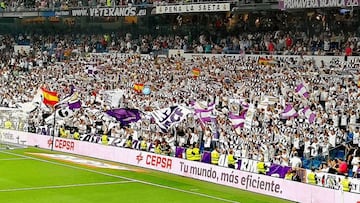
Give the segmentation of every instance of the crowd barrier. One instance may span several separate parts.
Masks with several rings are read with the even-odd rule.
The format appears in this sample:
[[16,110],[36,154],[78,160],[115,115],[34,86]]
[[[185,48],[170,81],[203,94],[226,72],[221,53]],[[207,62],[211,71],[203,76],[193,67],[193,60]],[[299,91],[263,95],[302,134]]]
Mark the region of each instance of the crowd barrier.
[[[268,58],[279,60],[289,59],[291,58],[297,61],[298,59],[302,57],[304,61],[309,60],[314,60],[317,66],[321,66],[322,61],[325,65],[329,65],[333,63],[342,63],[347,62],[360,63],[359,58],[358,56],[347,56],[349,57],[341,56],[328,56],[306,55],[302,55],[304,56],[296,55],[264,55],[258,54],[260,55],[254,54],[249,55],[245,54],[197,54],[185,53],[181,55],[186,59],[191,59],[195,57],[208,57],[206,58],[219,57],[225,56],[227,57],[236,59],[245,58],[251,58],[255,60],[257,60],[261,57],[262,58]],[[176,51],[174,52],[170,52],[172,53],[176,53]]]
[[[282,178],[285,178],[286,173],[292,168],[288,166],[284,166],[279,164],[269,163],[271,162],[265,162],[267,169],[266,175],[271,176]],[[258,161],[250,159],[244,158],[238,158],[236,161],[235,168],[238,170],[254,173],[258,173],[257,165]],[[210,164],[211,162],[211,152],[209,151],[204,151],[201,158],[201,162],[204,163]],[[182,147],[176,147],[175,157],[181,158],[185,158],[185,154],[186,148]],[[225,154],[221,154],[219,158],[218,166],[219,165],[220,166],[227,167],[227,155]],[[305,182],[305,179],[301,181]]]
[[[321,172],[316,172],[317,181],[317,185],[328,188],[340,190],[341,188],[341,180],[344,179],[344,176]],[[286,173],[292,168],[288,166],[285,166],[268,162],[264,162],[268,169],[267,170],[266,175],[281,178],[285,178]],[[236,161],[235,168],[238,170],[254,173],[258,173],[257,165],[259,161],[245,158],[240,158]],[[360,194],[360,179],[348,177],[351,183],[351,192]],[[300,178],[302,182],[307,183],[306,173],[310,173],[310,170],[304,169],[297,169],[296,171]],[[201,162],[209,164],[211,163],[211,152],[204,151],[202,155]],[[181,147],[177,147],[176,150],[175,157],[185,157],[186,148]],[[219,166],[227,167],[227,154],[221,154],[219,160]]]
[[327,188],[285,180],[283,179],[241,171],[199,162],[185,160],[180,158],[165,156],[146,152],[111,146],[106,146],[99,144],[55,137],[53,141],[51,136],[40,135],[24,132],[10,130],[0,129],[1,140],[5,142],[19,143],[21,142],[29,146],[35,146],[46,149],[52,149],[57,151],[76,154],[127,164],[169,173],[232,187],[285,199],[297,202],[308,203],[357,203],[360,199],[359,194],[344,192]]
[[[356,56],[329,56],[307,55],[276,55],[254,54],[249,55],[247,54],[206,54],[186,53],[182,50],[177,50],[169,49],[167,55],[168,57],[175,56],[179,56],[179,55],[183,57],[187,60],[197,57],[215,58],[224,57],[235,59],[250,58],[254,60],[258,60],[259,58],[263,58],[280,60],[293,59],[296,61],[302,57],[304,61],[311,60],[315,62],[317,66],[321,66],[322,62],[326,65],[335,64],[343,64],[347,62],[360,64],[360,57]],[[134,55],[130,54],[113,52],[107,53],[93,53],[90,55],[107,56],[111,56],[119,58],[127,58]],[[145,59],[153,57],[153,54],[149,55],[150,54],[139,54],[140,57]]]

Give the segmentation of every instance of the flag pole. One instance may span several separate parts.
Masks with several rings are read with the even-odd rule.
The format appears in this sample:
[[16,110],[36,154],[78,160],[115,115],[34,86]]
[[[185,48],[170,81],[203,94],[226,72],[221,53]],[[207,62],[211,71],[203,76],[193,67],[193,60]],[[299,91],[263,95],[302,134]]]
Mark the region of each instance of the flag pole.
[[172,126],[173,130],[172,128],[173,132],[175,141],[175,147],[179,146],[177,138],[177,129],[175,125]]
[[51,151],[53,151],[53,149],[55,142],[55,135],[56,121],[56,104],[54,107],[54,112],[53,123],[52,138]]
[[204,132],[206,128],[206,124],[202,121],[201,117],[197,115],[195,115],[199,121],[202,128],[202,132],[199,137],[200,141],[199,139],[199,147],[201,147],[201,145],[203,142]]

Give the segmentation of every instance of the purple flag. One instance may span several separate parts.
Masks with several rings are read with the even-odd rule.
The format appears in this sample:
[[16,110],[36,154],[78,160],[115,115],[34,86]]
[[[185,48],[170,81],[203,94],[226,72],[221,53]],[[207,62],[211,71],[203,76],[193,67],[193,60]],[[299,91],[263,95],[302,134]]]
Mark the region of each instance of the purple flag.
[[81,102],[82,101],[78,100],[74,102],[70,102],[70,100],[68,104],[69,109],[74,110],[72,109],[77,109],[81,108]]
[[242,162],[241,159],[239,159],[237,160],[238,164],[237,170],[240,170]]
[[282,117],[285,118],[297,117],[298,115],[298,114],[294,108],[291,104],[287,104],[285,108],[283,114],[282,112]]
[[73,85],[71,85],[70,88],[71,91],[70,91],[68,103],[68,108],[72,110],[74,109],[78,109],[81,108],[81,102],[79,97],[78,92],[75,91],[75,86]]
[[314,123],[316,119],[316,113],[313,112],[310,108],[311,107],[305,107],[303,110],[303,112],[306,118],[308,119],[309,123]]
[[211,153],[207,151],[204,151],[203,153],[201,162],[206,163],[211,163]]
[[132,109],[122,108],[118,108],[120,109],[115,109],[107,110],[106,113],[110,116],[114,117],[118,121],[120,121],[121,125],[124,126],[128,125],[133,122],[136,122],[141,119],[140,112],[138,109]]
[[247,110],[245,110],[241,112],[240,115],[236,115],[231,112],[229,114],[229,119],[231,122],[234,129],[239,128],[240,128],[244,127],[245,121]]
[[280,178],[284,178],[286,173],[292,168],[288,166],[284,166],[276,164],[272,164],[269,168],[267,173],[265,174],[269,176],[276,174],[278,174]]
[[220,134],[218,130],[218,125],[216,117],[211,117],[211,125],[213,133],[213,138],[214,140],[218,140],[220,136]]
[[203,122],[211,122],[211,117],[212,113],[215,108],[215,104],[214,102],[207,104],[205,103],[207,102],[199,102],[195,101],[197,102],[192,103],[195,113],[196,116]]
[[56,108],[66,108],[66,107],[72,110],[81,108],[82,104],[80,100],[79,94],[78,93],[75,89],[75,87],[74,85],[70,85],[70,93],[63,99],[57,104],[56,103]]
[[297,86],[295,90],[296,93],[306,98],[309,98],[310,94],[309,96],[309,93],[303,83],[301,83],[298,85]]
[[175,157],[182,158],[184,158],[182,156],[185,151],[185,148],[183,147],[176,147]]

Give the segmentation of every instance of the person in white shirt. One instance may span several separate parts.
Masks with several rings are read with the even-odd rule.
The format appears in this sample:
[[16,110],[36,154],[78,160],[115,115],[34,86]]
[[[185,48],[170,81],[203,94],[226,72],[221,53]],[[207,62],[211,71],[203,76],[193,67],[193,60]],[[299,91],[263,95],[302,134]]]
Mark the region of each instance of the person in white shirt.
[[311,157],[316,157],[318,156],[319,146],[318,139],[316,138],[314,138],[312,143],[310,147],[311,147]]
[[190,140],[190,144],[193,145],[195,143],[199,143],[199,137],[197,131],[195,130],[194,132],[190,132],[191,136]]
[[328,136],[329,134],[329,142],[331,147],[335,147],[336,145],[336,141],[337,137],[334,131],[335,130],[330,130]]
[[208,135],[204,135],[203,139],[204,143],[204,150],[206,151],[210,151],[211,149],[211,144],[212,138],[211,134],[206,134]]
[[305,158],[310,158],[311,148],[311,142],[309,138],[307,137],[305,137],[304,142],[304,150],[303,154]]
[[297,132],[297,134],[295,134],[295,136],[292,141],[293,141],[293,146],[297,151],[300,150],[300,136]]
[[325,104],[328,99],[328,93],[325,89],[325,87],[322,87],[320,93],[320,103],[323,109],[325,110]]
[[290,165],[293,169],[297,168],[301,168],[302,166],[302,162],[300,158],[299,159],[298,154],[296,151],[293,153],[293,157],[291,158],[290,159]]
[[353,145],[359,145],[360,135],[359,129],[357,126],[353,132],[353,139],[352,142],[353,140]]
[[337,112],[335,110],[334,113],[333,111],[331,115],[332,117],[333,125],[334,127],[338,127],[339,125],[339,116]]
[[353,166],[352,170],[353,174],[353,177],[356,177],[357,179],[358,175],[358,170],[360,162],[360,153],[355,152],[360,150],[357,150],[359,149],[355,150],[354,155],[351,161],[351,165]]
[[289,154],[288,154],[286,149],[284,149],[281,154],[280,157],[281,161],[281,165],[285,166],[289,166]]
[[329,156],[330,144],[328,140],[328,138],[325,138],[323,143],[321,144],[322,154],[321,154],[324,159],[327,160]]
[[342,129],[346,129],[348,122],[348,116],[345,112],[343,113],[342,114],[340,118],[340,128]]
[[356,117],[355,111],[351,111],[349,121],[349,125],[356,125],[357,115]]

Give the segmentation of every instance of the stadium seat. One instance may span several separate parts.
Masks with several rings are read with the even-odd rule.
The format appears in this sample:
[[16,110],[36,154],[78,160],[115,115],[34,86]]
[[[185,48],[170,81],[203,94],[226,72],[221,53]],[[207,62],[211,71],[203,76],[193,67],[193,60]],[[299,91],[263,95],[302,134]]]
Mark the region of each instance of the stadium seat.
[[311,168],[310,167],[310,161],[308,159],[304,159],[303,162],[303,167],[307,169]]
[[345,158],[345,154],[344,150],[338,150],[336,154],[336,158],[339,158],[344,159]]
[[312,163],[312,167],[315,168],[319,168],[321,164],[322,163],[318,160],[313,160]]

